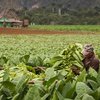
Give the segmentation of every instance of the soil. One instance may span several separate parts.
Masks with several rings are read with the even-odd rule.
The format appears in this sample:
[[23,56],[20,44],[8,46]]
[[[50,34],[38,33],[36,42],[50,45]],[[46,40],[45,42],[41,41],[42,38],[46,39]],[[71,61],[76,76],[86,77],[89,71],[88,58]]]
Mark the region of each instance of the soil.
[[97,34],[98,32],[82,31],[56,31],[42,30],[38,30],[27,28],[0,28],[0,34],[74,34],[72,35],[77,34]]

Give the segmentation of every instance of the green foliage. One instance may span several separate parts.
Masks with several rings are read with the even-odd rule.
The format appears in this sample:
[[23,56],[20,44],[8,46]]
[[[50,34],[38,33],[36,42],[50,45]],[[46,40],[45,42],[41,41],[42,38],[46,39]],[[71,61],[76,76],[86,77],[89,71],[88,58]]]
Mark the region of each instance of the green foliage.
[[39,91],[37,87],[38,86],[33,85],[35,86],[30,87],[30,88],[25,97],[24,100],[40,100],[40,96]]
[[[49,35],[42,35],[44,34],[38,35],[16,35],[18,36],[12,35],[1,35],[0,38],[0,56],[1,54],[0,59],[1,57],[0,62],[1,62],[0,67],[1,67],[6,63],[10,66],[15,66],[19,64],[21,62],[26,62],[27,65],[32,66],[47,66],[49,67],[48,61],[54,56],[59,54],[62,50],[68,47],[68,44],[79,43],[80,43],[81,41],[82,45],[86,43],[92,43],[95,48],[97,55],[99,55],[100,54],[99,51],[100,46],[99,43],[100,37],[99,33],[98,35],[91,34],[87,35],[81,35],[81,32],[80,35],[74,34],[76,35],[69,35],[63,34],[55,35],[57,34]],[[93,29],[94,26],[90,26],[85,29]],[[60,26],[59,26],[61,29],[62,30],[68,26],[65,27],[61,26]],[[51,26],[41,26],[45,28],[49,27]],[[29,56],[27,58],[29,57],[29,59],[24,58],[25,56]],[[52,25],[52,28],[54,28],[57,26],[53,27]],[[7,59],[4,61],[5,57]],[[80,29],[83,27],[82,25]],[[2,58],[3,58],[3,62],[2,62]],[[69,29],[71,26],[68,27]],[[60,59],[60,57],[57,58]],[[94,40],[95,37],[95,42]],[[37,60],[39,61],[34,61]],[[72,27],[74,27],[73,25]],[[78,27],[77,25],[76,27]],[[89,39],[88,37],[89,35]],[[40,60],[39,58],[40,56]],[[99,26],[98,27],[99,29]],[[41,63],[42,62],[44,63]]]
[[82,95],[86,94],[84,93],[91,94],[93,92],[85,83],[79,82],[76,84],[76,93]]
[[[87,99],[94,100],[100,100],[100,81],[99,83],[100,72],[98,73],[94,70],[91,68],[90,68],[88,73],[84,70],[81,62],[83,58],[82,57],[81,53],[82,47],[80,44],[72,44],[74,45],[70,45],[60,53],[59,54],[58,56],[54,56],[45,61],[45,64],[44,64],[44,59],[38,56],[33,60],[30,55],[26,55],[21,57],[20,62],[18,65],[14,66],[10,66],[9,63],[5,64],[4,69],[0,74],[1,74],[1,77],[3,77],[0,81],[0,99],[3,100],[89,100]],[[37,66],[41,66],[49,64],[47,65],[50,65],[46,67],[46,70],[40,72],[40,74],[37,74],[35,71],[35,67]],[[75,75],[71,68],[74,66],[80,69],[80,75]],[[34,65],[33,67],[26,64],[30,61]],[[34,83],[30,84],[30,81]]]
[[90,96],[87,94],[85,94],[82,99],[83,100],[96,100],[91,96]]
[[66,25],[96,25],[100,24],[99,19],[100,21],[99,15],[100,17],[100,12],[99,14],[100,8],[98,7],[88,9],[90,8],[82,8],[84,9],[77,8],[77,10],[75,10],[65,7],[67,8],[63,7],[63,3],[62,5],[61,0],[59,5],[59,2],[53,3],[55,2],[51,3],[52,4],[47,6],[49,7],[41,7],[37,9],[35,9],[29,10],[24,8],[21,10],[17,11],[18,17],[19,15],[21,19],[27,18],[29,19],[31,23],[35,23],[37,25],[42,25],[40,24],[45,25],[53,24]]
[[97,76],[97,82],[99,85],[100,87],[100,70]]
[[47,68],[45,72],[46,76],[45,80],[46,78],[46,82],[47,81],[52,78],[56,76],[56,71],[55,73],[54,68],[49,68],[48,69]]
[[73,45],[70,45],[67,49],[63,50],[59,56],[56,56],[51,59],[50,64],[54,66],[53,67],[56,69],[60,69],[59,70],[64,68],[68,69],[66,68],[71,67],[76,66],[74,67],[79,67],[80,69],[83,68],[82,65],[82,63],[80,63],[82,60],[81,52],[81,48],[77,46],[77,44]]
[[46,30],[54,30],[67,31],[92,31],[96,32],[100,31],[99,27],[100,27],[99,25],[30,25],[30,28],[33,29]]

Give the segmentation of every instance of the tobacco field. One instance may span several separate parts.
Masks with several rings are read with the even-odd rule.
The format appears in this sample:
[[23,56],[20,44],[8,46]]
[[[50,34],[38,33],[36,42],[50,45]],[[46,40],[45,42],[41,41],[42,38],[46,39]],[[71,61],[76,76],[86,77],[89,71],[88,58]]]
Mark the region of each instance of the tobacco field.
[[[0,35],[0,100],[100,100],[100,70],[98,73],[94,70],[91,67],[88,73],[85,70],[82,63],[83,57],[81,52],[84,44],[89,43],[93,44],[93,45],[95,49],[96,56],[100,59],[100,35],[98,34],[88,34],[82,35],[76,34],[72,35],[68,34],[58,34],[45,34],[47,35],[41,34],[33,34],[29,35]],[[80,70],[79,75],[76,75],[72,70],[73,67],[77,67]]]

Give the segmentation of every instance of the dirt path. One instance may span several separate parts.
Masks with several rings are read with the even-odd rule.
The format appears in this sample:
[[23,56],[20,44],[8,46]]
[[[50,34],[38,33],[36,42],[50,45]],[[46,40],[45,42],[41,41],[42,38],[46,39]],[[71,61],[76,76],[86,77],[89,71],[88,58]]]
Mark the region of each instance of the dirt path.
[[55,31],[41,30],[37,30],[26,28],[0,28],[0,34],[95,34],[98,32],[94,32],[80,31]]

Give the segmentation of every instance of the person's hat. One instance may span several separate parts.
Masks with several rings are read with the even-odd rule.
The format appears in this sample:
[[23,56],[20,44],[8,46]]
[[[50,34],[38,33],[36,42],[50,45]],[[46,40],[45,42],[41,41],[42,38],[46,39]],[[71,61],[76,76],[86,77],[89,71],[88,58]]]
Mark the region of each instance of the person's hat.
[[84,45],[84,50],[89,52],[93,52],[94,50],[93,46],[91,44],[88,44]]

